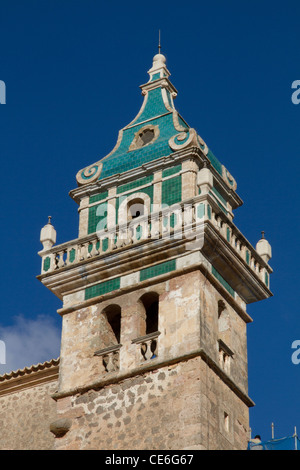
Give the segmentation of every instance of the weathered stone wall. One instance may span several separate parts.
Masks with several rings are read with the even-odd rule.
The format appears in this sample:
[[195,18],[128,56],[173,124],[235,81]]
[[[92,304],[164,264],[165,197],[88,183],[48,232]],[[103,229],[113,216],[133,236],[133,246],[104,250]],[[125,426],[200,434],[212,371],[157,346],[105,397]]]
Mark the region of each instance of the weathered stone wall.
[[[218,341],[222,340],[233,353],[230,370],[226,372],[240,389],[242,389],[244,393],[248,394],[247,339],[247,324],[235,307],[239,304],[228,296],[227,299],[217,290],[215,286],[211,283],[202,275],[200,281],[201,310],[200,323],[200,329],[201,345],[207,352],[213,360],[219,363],[218,346]],[[219,303],[222,303],[224,307],[223,314],[226,319],[220,321],[218,316],[219,314]]]
[[25,388],[20,387],[19,391],[8,393],[0,396],[0,428],[1,432],[0,445],[0,450],[52,450],[54,442],[54,437],[50,430],[50,423],[56,419],[56,403],[51,397],[57,387],[57,380],[48,382]]
[[72,427],[65,437],[56,439],[56,448],[69,449],[155,449],[197,448],[200,444],[200,395],[199,358],[172,366],[170,366],[131,378],[126,379],[117,384],[113,384],[98,391],[92,390],[85,393],[63,398],[58,401],[59,417],[72,417]]
[[188,353],[199,348],[200,297],[199,293],[200,271],[196,271],[175,277],[163,282],[158,282],[152,285],[119,295],[99,303],[66,314],[63,318],[60,370],[59,391],[63,393],[78,387],[84,387],[93,383],[105,374],[101,359],[93,355],[96,351],[107,346],[107,338],[109,331],[103,320],[103,312],[108,306],[116,304],[121,307],[122,316],[121,323],[121,342],[119,374],[123,374],[143,366],[140,348],[131,341],[143,334],[140,327],[141,323],[140,298],[146,293],[156,292],[159,296],[159,318],[158,327],[160,334],[158,341],[158,356],[157,361],[167,361]]
[[[103,297],[103,301],[68,313],[63,318],[63,327],[59,387],[57,396],[58,418],[67,418],[72,420],[71,428],[64,437],[55,438],[55,447],[59,449],[246,449],[248,428],[247,369],[246,322],[238,300],[225,295],[198,269],[161,281],[153,281],[146,286],[114,296]],[[153,292],[159,294],[159,330],[157,358],[149,361],[143,361],[134,339],[145,333],[141,328],[143,314],[140,299],[144,294]],[[96,350],[107,347],[111,332],[103,316],[104,309],[114,304],[122,308],[121,336],[118,368],[114,371],[106,373],[101,357],[93,356]],[[219,359],[219,339],[232,354],[230,370],[224,370]],[[221,301],[225,317],[219,318],[219,307]]]
[[[141,449],[145,450],[214,449],[246,449],[247,439],[248,407],[238,399],[234,393],[215,375],[200,357],[195,358],[139,375],[108,386],[98,390],[91,390],[84,393],[58,399],[58,412],[60,418],[71,418],[72,424],[69,432],[63,437],[55,439],[55,449],[67,449],[86,450],[90,449],[115,450],[130,450]],[[224,425],[224,412],[228,414],[229,419],[228,430]]]
[[224,382],[206,363],[205,361],[201,361],[199,367],[199,372],[201,383],[201,405],[200,403],[201,439],[202,449],[209,450],[246,450],[249,434],[249,408]]

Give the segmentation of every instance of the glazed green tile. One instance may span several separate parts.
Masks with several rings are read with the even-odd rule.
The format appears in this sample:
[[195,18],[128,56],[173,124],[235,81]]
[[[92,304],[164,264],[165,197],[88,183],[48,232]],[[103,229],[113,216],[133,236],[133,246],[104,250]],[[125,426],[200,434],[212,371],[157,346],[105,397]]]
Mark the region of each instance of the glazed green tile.
[[[129,148],[136,134],[141,128],[145,126],[145,123],[139,123],[127,128],[123,129],[122,138],[120,144],[112,154],[102,160],[103,167],[99,178],[102,179],[117,173],[121,173],[130,169],[137,168],[143,164],[170,154],[173,153],[169,145],[169,139],[178,133],[178,130],[174,128],[173,113],[168,111],[167,113],[159,117],[154,117],[146,123],[159,127],[159,136],[153,143],[134,150],[129,151]],[[187,128],[187,125],[179,115],[179,124]]]
[[204,203],[200,203],[197,208],[197,217],[199,218],[203,218],[205,214],[205,205]]
[[136,239],[139,241],[142,237],[142,227],[140,224],[136,229]]
[[116,278],[114,279],[108,280],[87,288],[85,290],[85,300],[86,300],[111,292],[120,288],[120,278]]
[[106,238],[102,240],[102,251],[105,252],[107,251],[109,244],[109,240],[110,239]]
[[218,197],[225,206],[226,207],[227,200],[226,202],[226,200],[215,187],[212,187],[212,190],[214,194]]
[[46,273],[50,268],[50,265],[51,261],[50,257],[47,257],[44,259],[43,268]]
[[207,211],[208,217],[211,221],[211,207],[208,203],[207,207]]
[[153,75],[151,81],[152,81],[156,80],[160,78],[160,73],[159,72],[154,74]]
[[267,272],[265,272],[265,283],[268,288],[269,286],[269,276]]
[[173,228],[175,227],[177,221],[177,217],[175,213],[172,213],[170,217],[170,227]]
[[155,265],[148,268],[146,268],[140,271],[140,281],[141,281],[161,275],[172,271],[176,269],[176,260],[171,260],[166,262]]
[[153,116],[158,116],[168,112],[168,111],[164,104],[162,95],[160,87],[149,91],[148,93],[148,97],[146,105],[143,111],[139,117],[135,120],[135,124],[136,123],[142,122],[151,118],[153,118]]
[[166,204],[166,205],[170,206],[181,201],[182,200],[181,189],[181,175],[168,179],[163,181],[162,182],[162,204]]
[[107,227],[107,202],[90,207],[89,209],[88,226],[88,234],[94,233],[94,232],[102,230]]
[[[176,111],[168,88],[162,88],[159,81],[155,84],[158,74],[152,74],[153,88],[148,90],[143,102],[142,106],[134,119],[120,131],[119,135],[120,139],[110,153],[100,160],[102,167],[99,179],[103,179],[115,175],[137,168],[147,163],[160,158],[168,156],[175,152],[169,145],[170,139],[174,139],[174,142],[180,146],[187,142],[190,136],[190,128],[184,120]],[[139,148],[132,149],[131,145],[139,131],[149,125],[158,128],[158,136],[151,142]],[[222,165],[210,149],[208,149],[207,156],[213,166],[221,176],[224,169]],[[89,168],[91,169],[90,175],[86,176],[83,171],[82,176],[88,183],[98,169],[98,162]],[[104,195],[100,195],[91,196],[91,202],[99,202]],[[171,175],[179,169],[165,169],[164,175]],[[178,135],[184,132],[187,133],[182,141],[178,139]],[[199,139],[199,146],[204,150],[203,145]],[[119,192],[128,189],[120,188]],[[179,131],[178,123],[181,129]]]
[[137,188],[150,183],[153,181],[153,175],[150,175],[133,181],[132,182],[121,185],[117,188],[117,194],[120,194],[124,192],[129,191],[133,189]]
[[72,248],[69,253],[69,262],[72,263],[74,262],[75,258],[75,256],[76,252],[74,248]]
[[[88,252],[90,253],[92,251],[94,244],[95,243],[90,243],[88,246]],[[98,240],[96,243],[96,250],[99,250],[100,245],[100,241]]]
[[227,216],[228,212],[224,207],[218,200],[217,203],[221,210],[222,210]]
[[235,297],[235,292],[233,288],[230,285],[220,274],[212,265],[212,273],[216,278],[230,294],[234,297]]
[[222,165],[218,159],[215,156],[210,149],[207,154],[207,156],[209,159],[214,168],[217,170],[220,175],[222,175]]
[[89,198],[89,202],[90,204],[106,199],[108,196],[108,191],[107,191],[94,195]]
[[182,168],[182,167],[181,163],[180,165],[177,165],[170,168],[168,168],[162,171],[162,176],[163,178],[166,177],[173,175],[180,172]]

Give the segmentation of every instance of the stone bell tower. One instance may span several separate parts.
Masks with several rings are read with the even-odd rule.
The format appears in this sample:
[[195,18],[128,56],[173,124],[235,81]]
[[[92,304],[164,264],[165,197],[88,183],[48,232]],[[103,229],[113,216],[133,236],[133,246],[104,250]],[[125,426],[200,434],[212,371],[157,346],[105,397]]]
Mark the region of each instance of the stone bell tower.
[[42,230],[42,270],[39,280],[63,301],[59,312],[63,319],[58,389],[53,398],[57,401],[58,421],[52,425],[56,449],[247,449],[249,424],[248,412],[253,403],[248,394],[246,324],[252,321],[246,310],[247,304],[270,297],[269,276],[272,270],[268,263],[271,255],[270,246],[264,237],[254,249],[234,223],[233,211],[242,205],[234,178],[214,155],[200,136],[176,111],[173,101],[177,93],[171,82],[164,55],[156,54],[149,72],[149,81],[142,86],[143,104],[135,119],[120,131],[116,145],[107,156],[77,173],[78,187],[69,193],[79,207],[79,238],[55,246],[56,232],[50,221]]

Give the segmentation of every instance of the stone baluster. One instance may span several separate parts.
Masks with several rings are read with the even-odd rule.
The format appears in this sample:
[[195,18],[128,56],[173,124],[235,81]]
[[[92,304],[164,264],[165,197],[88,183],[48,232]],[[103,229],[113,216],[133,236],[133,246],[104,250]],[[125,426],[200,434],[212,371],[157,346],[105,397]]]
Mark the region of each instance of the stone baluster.
[[244,246],[241,242],[240,244],[240,255],[245,262],[246,262],[246,249],[245,244]]
[[105,368],[106,371],[109,372],[116,371],[117,369],[116,361],[115,360],[115,356],[114,352],[111,352],[103,356],[103,364]]
[[145,219],[144,220],[142,224],[143,226],[143,239],[147,239],[151,237],[150,225],[149,218],[147,218]]
[[162,235],[165,235],[166,233],[170,233],[170,212],[166,213],[165,212],[162,216]]
[[256,260],[255,267],[255,271],[258,276],[259,274],[259,270],[260,272],[259,265],[259,264]]
[[87,258],[88,254],[88,247],[89,243],[84,243],[79,245],[79,261],[85,260]]
[[176,238],[181,238],[182,236],[183,227],[184,219],[184,208],[180,206],[178,210],[174,212],[175,216],[175,218],[174,231],[175,231],[177,235]]
[[221,221],[220,226],[220,232],[223,237],[227,240],[227,229],[228,225],[225,223],[227,222]]
[[88,257],[93,257],[99,255],[99,250],[97,248],[97,243],[99,242],[98,238],[96,238],[89,243],[92,244],[92,248],[89,252]]
[[151,229],[150,233],[151,239],[159,239],[159,238],[161,234],[161,217],[157,216],[153,216],[153,218],[151,214],[151,221],[150,219]]
[[119,360],[121,344],[118,344],[113,346],[96,351],[94,354],[96,356],[102,357],[102,361],[105,371],[109,373],[110,372],[115,372],[119,370]]
[[56,253],[52,253],[50,256],[50,267],[49,272],[50,272],[54,271],[57,267],[57,258]]
[[63,250],[57,253],[57,266],[56,266],[58,269],[65,266],[64,256],[65,254],[65,250]]
[[118,236],[116,244],[117,248],[120,248],[126,245],[126,241],[127,241],[129,229],[122,227],[124,228],[120,228],[118,232]]
[[184,226],[191,225],[193,222],[193,206],[190,204],[186,204],[188,205],[184,205],[184,209],[183,216],[184,220],[183,221]]
[[140,352],[139,356],[141,361],[146,361],[155,359],[158,355],[158,337],[161,333],[157,331],[158,332],[151,333],[142,337],[136,338],[131,342],[137,344]]
[[235,250],[236,248],[236,236],[234,232],[232,230],[231,235],[231,245]]

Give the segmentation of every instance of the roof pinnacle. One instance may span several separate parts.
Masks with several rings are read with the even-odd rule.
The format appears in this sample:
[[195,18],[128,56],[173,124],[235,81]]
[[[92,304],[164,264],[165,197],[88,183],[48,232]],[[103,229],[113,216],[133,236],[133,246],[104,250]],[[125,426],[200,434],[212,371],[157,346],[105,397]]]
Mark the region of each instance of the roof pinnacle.
[[159,38],[158,49],[158,53],[161,54],[161,33],[159,29]]

